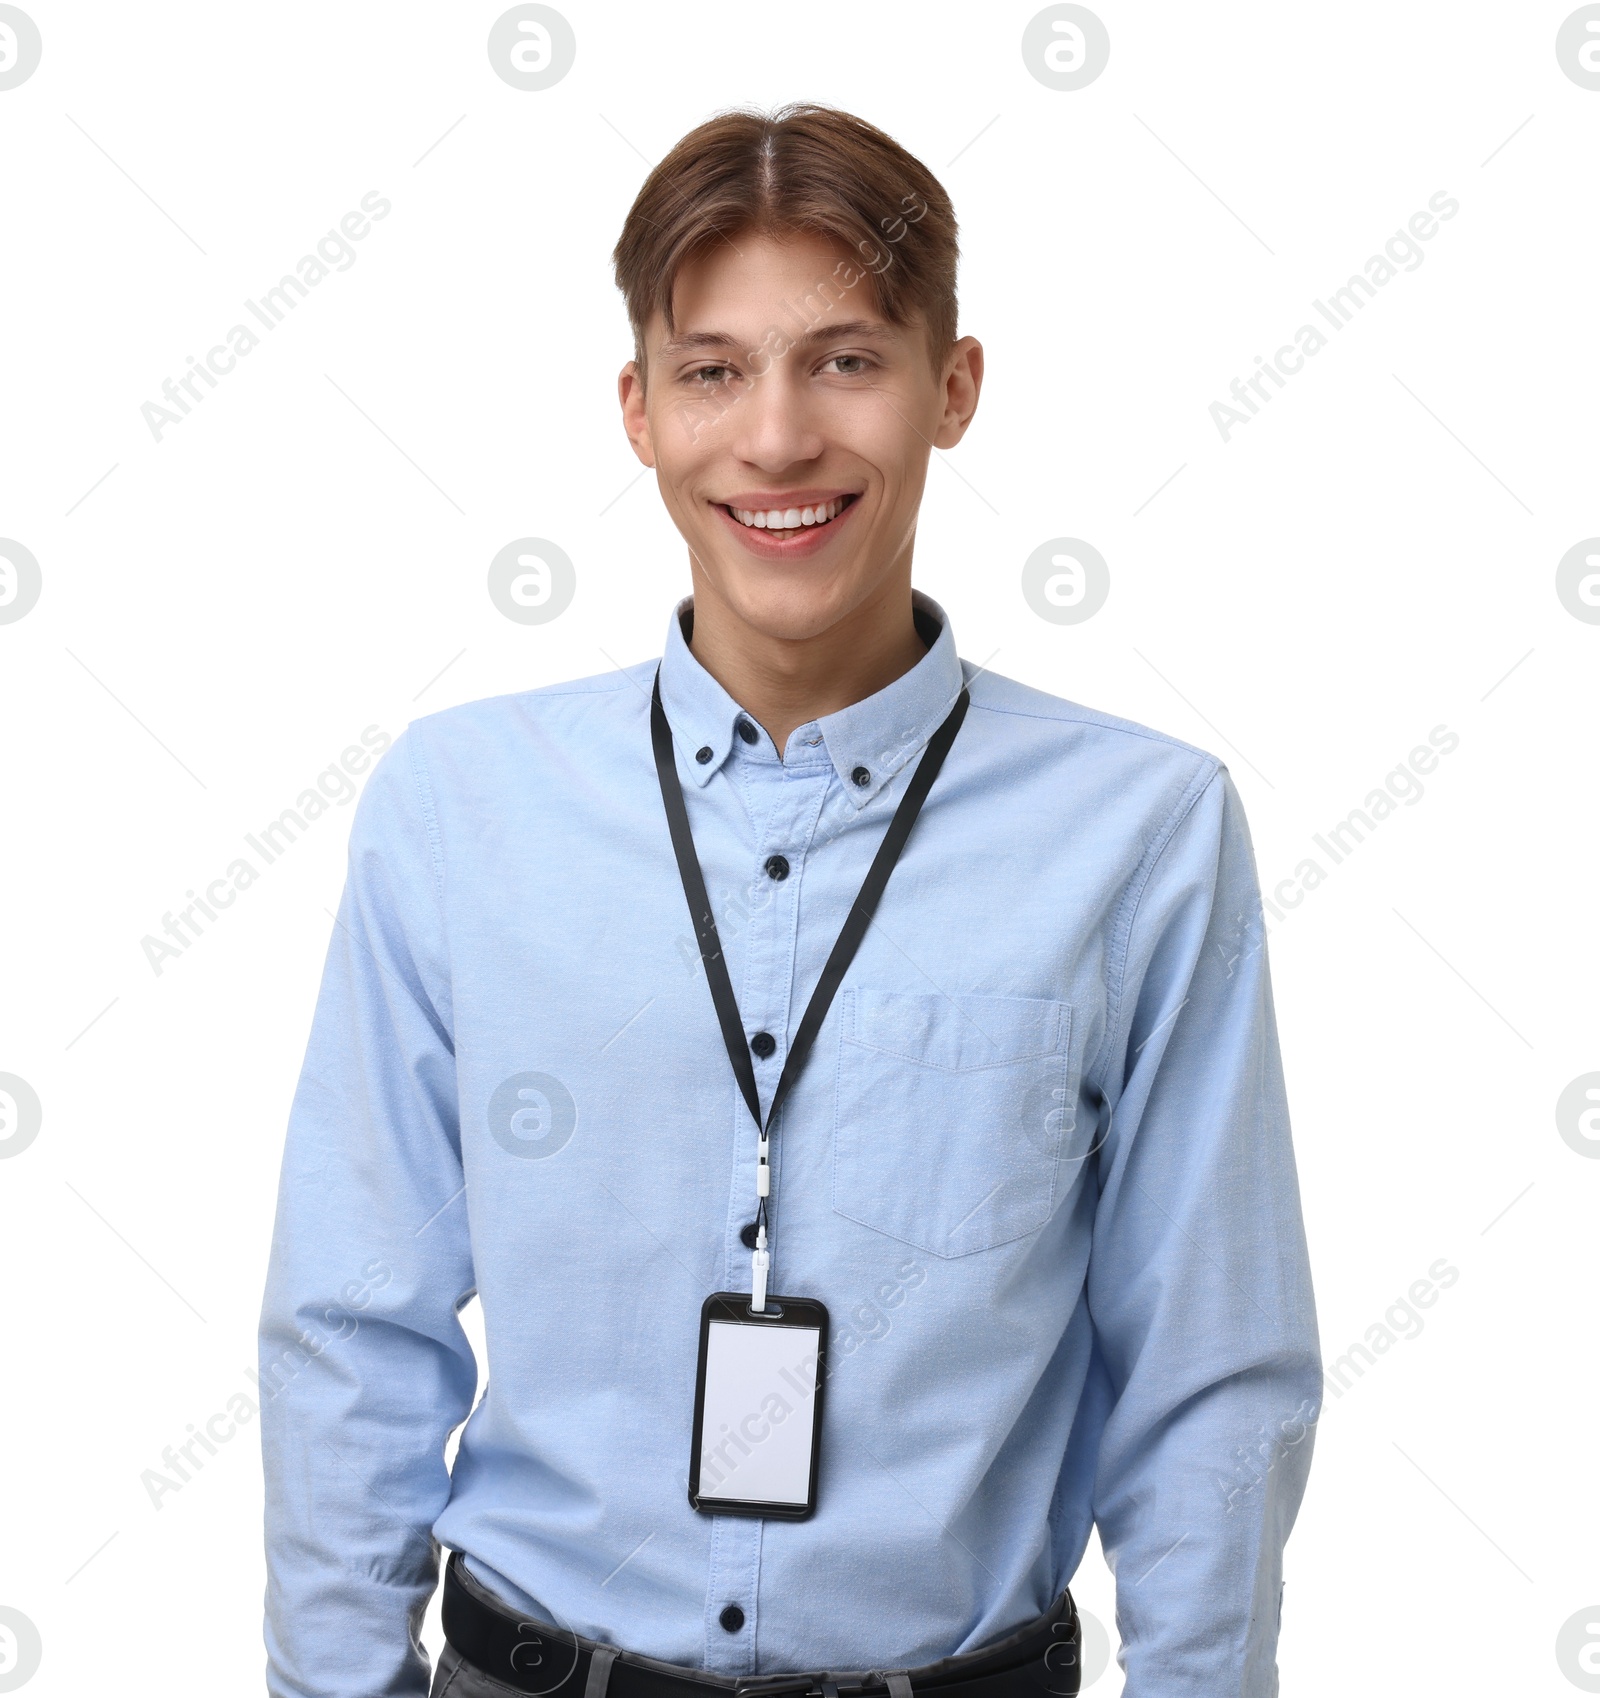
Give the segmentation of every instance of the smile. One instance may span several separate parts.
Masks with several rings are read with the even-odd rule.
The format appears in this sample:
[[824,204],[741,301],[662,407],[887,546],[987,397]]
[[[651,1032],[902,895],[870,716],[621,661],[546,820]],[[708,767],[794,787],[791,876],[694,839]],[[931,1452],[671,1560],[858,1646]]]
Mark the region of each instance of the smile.
[[801,530],[829,524],[856,496],[834,498],[821,504],[777,509],[756,510],[739,508],[726,504],[719,504],[743,527],[768,531],[778,540],[793,535]]

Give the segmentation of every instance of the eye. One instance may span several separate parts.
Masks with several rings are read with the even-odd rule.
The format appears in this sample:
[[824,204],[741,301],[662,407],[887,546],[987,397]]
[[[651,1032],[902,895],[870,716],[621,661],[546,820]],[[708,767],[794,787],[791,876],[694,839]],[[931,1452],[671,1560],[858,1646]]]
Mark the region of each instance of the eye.
[[838,367],[837,375],[848,376],[864,375],[872,363],[864,356],[857,354],[843,354],[831,357],[823,363],[827,366]]
[[701,383],[710,386],[725,382],[731,370],[725,365],[714,364],[696,368],[686,374],[688,381]]

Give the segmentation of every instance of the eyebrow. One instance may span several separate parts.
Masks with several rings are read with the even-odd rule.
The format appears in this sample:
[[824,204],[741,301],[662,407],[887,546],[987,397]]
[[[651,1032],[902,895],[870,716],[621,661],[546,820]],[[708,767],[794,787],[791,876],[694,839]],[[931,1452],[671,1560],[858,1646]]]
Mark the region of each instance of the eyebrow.
[[[900,333],[891,326],[870,320],[856,319],[817,327],[792,340],[790,345],[804,348],[839,339],[861,339],[881,341],[899,341]],[[746,347],[744,341],[725,332],[707,331],[685,331],[664,343],[659,350],[660,356],[667,357],[703,350],[716,351]]]

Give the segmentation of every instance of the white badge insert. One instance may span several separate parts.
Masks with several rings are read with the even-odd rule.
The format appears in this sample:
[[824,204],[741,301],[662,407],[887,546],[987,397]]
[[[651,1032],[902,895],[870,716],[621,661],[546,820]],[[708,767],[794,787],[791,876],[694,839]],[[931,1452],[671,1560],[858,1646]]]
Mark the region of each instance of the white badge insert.
[[820,1330],[812,1327],[747,1325],[712,1319],[708,1324],[699,1479],[699,1494],[710,1499],[805,1506],[811,1497],[815,1400],[822,1338]]

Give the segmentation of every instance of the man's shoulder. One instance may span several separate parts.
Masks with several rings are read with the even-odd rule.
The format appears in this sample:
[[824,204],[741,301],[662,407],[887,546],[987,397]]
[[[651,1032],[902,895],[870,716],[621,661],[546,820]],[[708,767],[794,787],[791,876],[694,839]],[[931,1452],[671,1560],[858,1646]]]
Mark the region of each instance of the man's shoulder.
[[1074,853],[1106,852],[1112,864],[1130,871],[1159,855],[1181,826],[1201,808],[1202,832],[1214,831],[1228,798],[1227,765],[1211,751],[1131,719],[1105,712],[1000,675],[969,670],[972,708],[990,731],[992,757],[1011,785],[1028,794],[1036,808],[1075,825]]
[[647,712],[656,660],[652,659],[590,675],[466,701],[413,718],[407,729],[426,756],[483,753],[495,746],[514,746],[525,752],[530,736],[536,739],[541,727],[551,730],[564,725],[579,733],[585,727],[602,734],[607,720],[632,722]]
[[1148,725],[1091,707],[988,670],[968,668],[972,707],[1023,722],[1043,752],[1057,752],[1064,758],[1103,759],[1123,771],[1137,770],[1157,779],[1199,782],[1203,786],[1225,763],[1212,752]]

